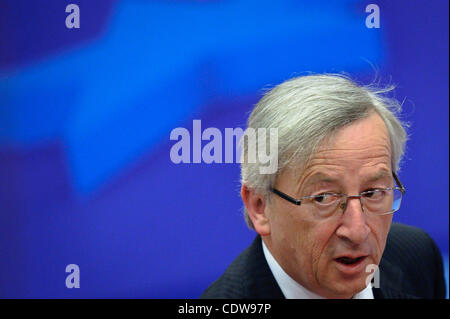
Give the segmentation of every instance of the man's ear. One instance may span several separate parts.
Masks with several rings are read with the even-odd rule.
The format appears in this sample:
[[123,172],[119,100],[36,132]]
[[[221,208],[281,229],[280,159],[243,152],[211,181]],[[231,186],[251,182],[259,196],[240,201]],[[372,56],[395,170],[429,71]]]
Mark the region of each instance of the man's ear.
[[243,185],[241,189],[241,196],[248,212],[250,218],[255,228],[256,232],[262,236],[270,235],[270,224],[265,212],[266,205],[266,201],[265,197],[248,188],[246,185]]

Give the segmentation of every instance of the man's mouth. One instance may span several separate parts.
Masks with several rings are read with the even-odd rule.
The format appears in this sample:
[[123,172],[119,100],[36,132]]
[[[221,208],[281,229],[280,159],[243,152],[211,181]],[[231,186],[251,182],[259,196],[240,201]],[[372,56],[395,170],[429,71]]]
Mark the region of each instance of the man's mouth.
[[368,255],[362,255],[358,256],[356,255],[352,256],[346,255],[348,256],[343,256],[333,259],[336,263],[337,267],[338,270],[344,274],[349,276],[353,276],[359,274],[364,271],[364,269],[366,265],[366,260],[368,257]]
[[359,264],[362,260],[366,258],[366,256],[360,256],[355,258],[344,256],[342,257],[336,258],[335,260],[340,263],[346,265],[354,265]]

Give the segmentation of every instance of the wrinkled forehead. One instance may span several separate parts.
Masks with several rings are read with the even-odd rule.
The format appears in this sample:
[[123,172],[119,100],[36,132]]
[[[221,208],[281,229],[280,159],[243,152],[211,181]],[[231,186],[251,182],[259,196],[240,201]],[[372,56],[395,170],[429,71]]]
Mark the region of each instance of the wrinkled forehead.
[[388,173],[388,175],[392,174],[392,151],[390,139],[388,131],[383,121],[378,114],[374,113],[369,116],[356,122],[350,124],[337,130],[321,142],[310,157],[301,163],[297,163],[290,166],[288,174],[299,182],[303,181],[307,176],[320,170],[325,175],[333,176],[342,175],[357,170],[358,172],[362,171],[373,176]]
[[372,147],[386,149],[390,155],[392,151],[389,133],[384,122],[377,113],[373,112],[367,117],[359,120],[341,128],[333,132],[319,144],[313,156],[317,155],[322,156],[325,154],[330,155],[336,151],[360,151],[362,152]]

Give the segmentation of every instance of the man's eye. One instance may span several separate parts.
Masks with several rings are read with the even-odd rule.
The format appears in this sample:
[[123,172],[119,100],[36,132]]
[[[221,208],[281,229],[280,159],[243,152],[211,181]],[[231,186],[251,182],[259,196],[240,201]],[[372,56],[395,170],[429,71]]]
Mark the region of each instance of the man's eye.
[[325,197],[325,195],[319,195],[314,198],[315,201],[320,203],[323,202],[323,201]]
[[371,198],[374,194],[374,190],[368,190],[364,192],[364,197]]
[[320,194],[315,196],[314,199],[315,202],[323,204],[327,204],[332,202],[334,201],[336,197],[335,194],[327,193],[323,193],[325,194]]
[[364,192],[364,196],[365,198],[374,199],[379,199],[383,198],[386,193],[386,191],[382,189],[372,189]]

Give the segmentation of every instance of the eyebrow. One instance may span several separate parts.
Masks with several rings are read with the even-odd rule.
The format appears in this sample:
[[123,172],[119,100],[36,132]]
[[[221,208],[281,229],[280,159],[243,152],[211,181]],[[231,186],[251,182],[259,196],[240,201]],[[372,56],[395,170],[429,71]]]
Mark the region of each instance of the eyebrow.
[[322,182],[332,183],[337,181],[337,179],[330,177],[330,176],[323,173],[315,173],[314,175],[309,178],[305,182],[305,186],[313,183]]
[[[326,174],[321,172],[317,172],[307,179],[303,184],[304,185],[299,185],[298,189],[297,190],[298,192],[302,189],[310,187],[317,183],[335,183],[340,180],[338,178],[334,178]],[[384,178],[388,178],[392,177],[392,173],[386,170],[387,169],[383,169],[377,172],[377,174],[373,175],[364,181],[366,183],[376,182],[377,181]]]
[[367,182],[374,182],[384,178],[390,178],[392,177],[392,173],[391,172],[384,169],[382,169],[375,175],[367,179]]
[[325,174],[320,172],[317,172],[308,178],[303,184],[299,184],[296,192],[300,192],[301,189],[307,188],[317,183],[335,183],[338,179],[333,178],[328,175]]

